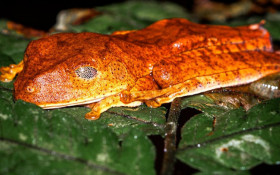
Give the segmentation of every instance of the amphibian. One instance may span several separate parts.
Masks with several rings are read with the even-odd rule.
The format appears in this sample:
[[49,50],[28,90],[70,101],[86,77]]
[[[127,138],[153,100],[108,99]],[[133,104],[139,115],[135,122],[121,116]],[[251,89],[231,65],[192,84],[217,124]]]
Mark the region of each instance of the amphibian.
[[170,102],[177,97],[192,95],[219,88],[247,84],[263,77],[280,71],[280,55],[273,51],[269,32],[259,24],[254,24],[247,26],[235,27],[197,24],[181,18],[161,20],[141,30],[125,31],[116,32],[111,35],[106,35],[94,33],[61,33],[47,36],[29,43],[22,63],[1,69],[1,79],[9,81],[19,72],[14,84],[15,92],[15,99],[21,99],[38,105],[46,109],[77,105],[88,105],[92,110],[86,115],[86,119],[98,119],[101,113],[114,106],[137,106],[144,102],[151,107],[157,107],[164,103]]

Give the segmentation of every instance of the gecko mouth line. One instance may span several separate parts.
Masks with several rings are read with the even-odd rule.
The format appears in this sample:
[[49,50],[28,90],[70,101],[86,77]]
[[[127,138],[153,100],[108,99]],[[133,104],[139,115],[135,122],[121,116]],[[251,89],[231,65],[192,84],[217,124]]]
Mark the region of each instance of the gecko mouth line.
[[101,101],[101,100],[105,98],[97,98],[99,99],[89,100],[82,100],[71,102],[58,103],[46,104],[41,104],[43,105],[37,104],[44,109],[53,109],[65,107],[71,106],[84,105],[93,103]]

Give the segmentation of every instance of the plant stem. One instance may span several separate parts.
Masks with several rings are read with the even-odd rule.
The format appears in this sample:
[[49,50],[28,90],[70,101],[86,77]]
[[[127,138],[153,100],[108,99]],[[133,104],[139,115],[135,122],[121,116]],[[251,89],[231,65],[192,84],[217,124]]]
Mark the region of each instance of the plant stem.
[[177,138],[176,137],[178,124],[178,120],[180,115],[181,109],[181,98],[175,98],[171,104],[165,129],[164,151],[161,173],[161,175],[172,175],[173,173],[175,160],[176,148],[176,142]]

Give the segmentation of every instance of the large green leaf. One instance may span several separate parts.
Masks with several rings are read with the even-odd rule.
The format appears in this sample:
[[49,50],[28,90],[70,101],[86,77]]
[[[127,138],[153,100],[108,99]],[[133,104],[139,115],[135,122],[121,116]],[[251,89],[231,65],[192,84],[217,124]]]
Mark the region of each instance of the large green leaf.
[[[242,108],[230,110],[221,110],[219,113],[211,111],[211,109],[201,107],[203,113],[197,115],[188,121],[182,130],[182,139],[179,146],[179,151],[177,157],[181,160],[190,165],[204,171],[228,170],[231,168],[239,170],[244,170],[249,169],[263,162],[270,164],[278,164],[280,160],[280,138],[279,134],[280,130],[280,99],[275,99],[255,106],[247,112]],[[216,120],[213,127],[213,116]],[[208,114],[212,112],[212,116]]]
[[[148,135],[155,134],[164,135],[165,119],[166,110],[164,107],[156,108],[150,108],[144,105],[140,106],[135,108],[126,108],[124,107],[112,108],[105,112],[101,114],[101,116],[97,121],[92,121],[93,125],[100,126],[106,126],[108,127],[119,136],[120,140],[132,129],[138,129],[142,131]],[[70,108],[57,109],[53,111],[62,111],[70,115],[75,114],[77,120],[84,121],[84,115],[91,110],[84,107],[72,107]]]
[[[23,59],[23,55],[28,43],[31,41],[28,39],[26,39],[16,35],[5,35],[0,33],[0,52],[1,66],[6,66],[9,64],[13,63],[17,63],[19,62]],[[5,61],[5,62],[3,61],[4,59]]]
[[143,131],[148,135],[164,135],[165,119],[166,110],[164,107],[156,108],[150,108],[145,105],[141,105],[140,107],[134,108],[112,108],[108,111],[102,114],[100,119],[96,121],[95,122],[96,125],[106,125],[110,126],[115,133],[120,136],[122,136],[126,134],[131,128],[139,129]]
[[40,108],[33,104],[30,104],[19,100],[15,103],[6,97],[5,93],[1,93],[0,104],[1,109],[0,116],[0,126],[1,130],[0,139],[1,149],[0,170],[1,174],[42,174],[43,172],[47,174],[66,174],[76,174],[82,170],[87,174],[97,173],[98,174],[136,174],[154,174],[153,164],[155,154],[153,146],[144,133],[136,129],[132,131],[128,131],[122,142],[121,147],[119,144],[119,139],[115,133],[108,127],[104,125],[100,125],[83,119],[78,119],[75,112],[69,113],[62,110],[57,110],[47,111]]

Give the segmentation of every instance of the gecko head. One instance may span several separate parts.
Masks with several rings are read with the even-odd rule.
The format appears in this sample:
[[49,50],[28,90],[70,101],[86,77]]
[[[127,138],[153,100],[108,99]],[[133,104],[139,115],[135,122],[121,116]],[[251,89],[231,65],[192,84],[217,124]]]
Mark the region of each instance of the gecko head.
[[28,102],[34,103],[46,109],[77,105],[87,104],[97,102],[107,97],[118,93],[127,88],[128,82],[127,70],[124,64],[116,60],[111,52],[106,46],[109,41],[108,36],[91,33],[82,33],[78,34],[68,33],[63,33],[50,36],[31,42],[26,50],[24,58],[24,66],[23,70],[18,76],[14,84],[15,90],[15,99],[21,99]]

